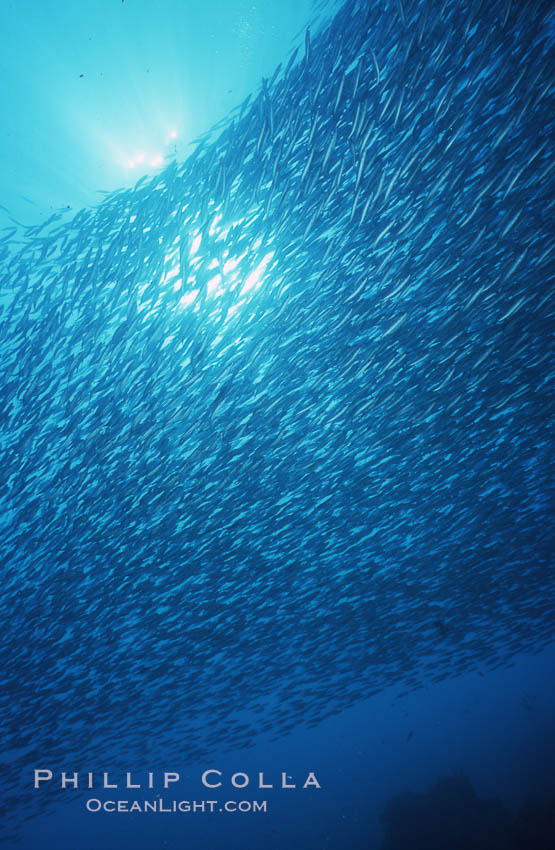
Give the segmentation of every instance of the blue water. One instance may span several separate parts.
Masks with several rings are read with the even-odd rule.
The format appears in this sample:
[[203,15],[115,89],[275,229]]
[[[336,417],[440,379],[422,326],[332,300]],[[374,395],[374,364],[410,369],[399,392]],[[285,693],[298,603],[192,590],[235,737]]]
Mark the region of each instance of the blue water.
[[205,9],[193,2],[138,0],[98,0],[82,5],[63,0],[54,4],[31,0],[23,12],[16,2],[2,3],[1,66],[5,81],[1,104],[9,117],[0,140],[2,203],[26,225],[44,221],[53,210],[70,205],[73,211],[99,201],[99,192],[134,184],[143,174],[161,169],[150,165],[158,156],[185,158],[190,151],[189,143],[223,118],[259,86],[262,76],[270,77],[279,62],[288,57],[293,44],[302,43],[306,26],[333,6],[306,0],[285,0],[281,3],[218,0]]
[[[203,10],[193,3],[103,2],[5,4],[2,10],[3,115],[0,229],[0,548],[3,569],[0,695],[2,835],[5,848],[369,848],[549,850],[555,847],[555,626],[552,518],[553,16],[547,4],[419,2],[218,2]],[[168,807],[174,801],[215,801],[215,812],[102,811],[134,802]],[[200,780],[205,770],[221,771],[222,788],[209,790]],[[226,801],[243,801],[244,812],[224,811]],[[163,772],[180,774],[164,789]],[[256,788],[260,771],[272,789]]]

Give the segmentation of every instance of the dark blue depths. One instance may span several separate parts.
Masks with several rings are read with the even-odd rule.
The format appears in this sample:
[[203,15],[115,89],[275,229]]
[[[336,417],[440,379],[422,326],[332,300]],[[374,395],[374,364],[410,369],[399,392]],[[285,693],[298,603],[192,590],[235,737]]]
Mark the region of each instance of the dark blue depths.
[[[553,29],[546,3],[360,3],[347,1],[326,30],[306,37],[305,47],[214,133],[200,142],[190,158],[68,220],[4,235],[1,316],[1,551],[3,560],[1,702],[2,736],[13,763],[3,767],[4,806],[21,805],[20,772],[40,762],[63,766],[87,755],[87,764],[144,764],[156,753],[195,760],[320,720],[394,683],[407,692],[469,670],[503,665],[519,650],[538,650],[553,638],[553,574],[550,561],[550,475],[553,163]],[[37,797],[24,801],[32,814]]]

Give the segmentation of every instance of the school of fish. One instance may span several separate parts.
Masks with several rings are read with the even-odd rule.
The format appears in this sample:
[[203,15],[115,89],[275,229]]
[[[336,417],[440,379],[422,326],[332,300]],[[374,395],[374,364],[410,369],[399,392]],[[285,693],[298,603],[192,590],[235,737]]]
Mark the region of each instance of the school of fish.
[[190,157],[72,217],[2,234],[0,301],[0,548],[2,560],[0,702],[2,806],[8,820],[22,804],[31,816],[47,804],[27,790],[30,767],[86,763],[88,769],[145,762],[162,751],[179,764],[320,720],[394,683],[402,693],[465,671],[490,669],[553,641],[555,574],[552,567],[551,476],[554,161],[553,12],[546,2],[347,0],[326,27],[306,34],[305,42],[259,91],[196,145]]

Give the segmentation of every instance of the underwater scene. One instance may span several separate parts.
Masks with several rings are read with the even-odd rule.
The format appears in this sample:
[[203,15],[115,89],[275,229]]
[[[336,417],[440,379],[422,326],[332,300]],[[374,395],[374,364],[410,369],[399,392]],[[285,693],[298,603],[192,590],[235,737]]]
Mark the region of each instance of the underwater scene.
[[0,254],[0,848],[7,850],[555,850],[555,589],[553,512],[555,113],[555,10],[542,0],[215,0],[206,6],[186,0],[3,1],[1,5]]

